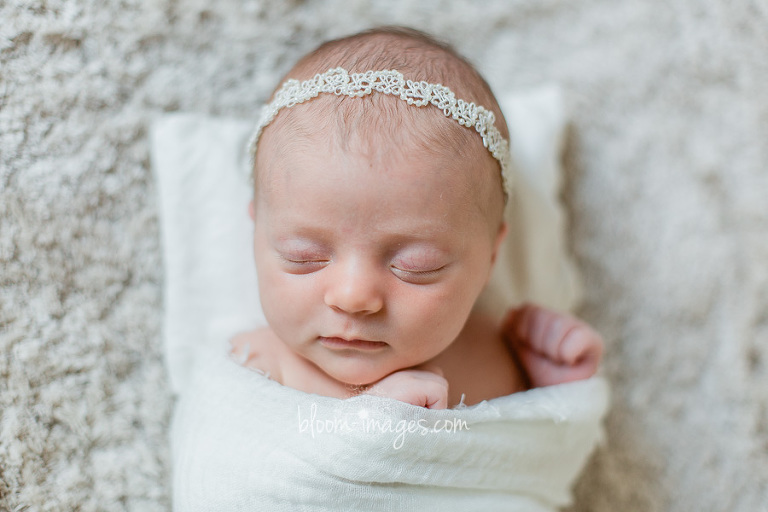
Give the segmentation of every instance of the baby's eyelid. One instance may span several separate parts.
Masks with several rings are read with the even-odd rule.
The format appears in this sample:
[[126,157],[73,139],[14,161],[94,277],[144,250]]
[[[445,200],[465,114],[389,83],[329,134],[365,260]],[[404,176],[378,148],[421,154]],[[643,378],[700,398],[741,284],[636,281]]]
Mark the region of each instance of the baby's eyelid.
[[394,264],[389,267],[396,271],[416,276],[426,277],[434,275],[445,269],[448,265],[442,265],[442,266],[427,270],[421,270],[402,268]]
[[327,263],[330,259],[323,257],[305,256],[291,255],[285,254],[278,252],[279,258],[286,262],[297,264]]
[[443,274],[442,271],[448,266],[446,265],[430,270],[407,270],[391,265],[390,268],[393,274],[400,280],[406,283],[417,285],[427,285],[432,284],[442,279]]
[[295,258],[283,257],[284,260],[295,264],[316,264],[326,263],[330,260],[325,259],[311,258]]

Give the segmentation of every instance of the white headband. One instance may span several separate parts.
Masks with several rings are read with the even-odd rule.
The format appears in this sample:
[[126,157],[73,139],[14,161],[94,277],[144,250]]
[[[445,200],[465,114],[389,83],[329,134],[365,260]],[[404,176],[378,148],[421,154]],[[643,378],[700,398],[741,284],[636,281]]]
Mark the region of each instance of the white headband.
[[301,82],[294,79],[287,79],[274,96],[273,101],[263,106],[258,123],[249,143],[250,167],[251,173],[254,165],[257,144],[262,131],[275,117],[282,108],[291,107],[316,97],[321,93],[330,93],[352,97],[361,97],[370,94],[374,91],[399,97],[410,105],[419,107],[431,104],[442,110],[446,117],[451,117],[464,127],[472,127],[480,134],[484,145],[500,164],[505,195],[510,192],[512,181],[510,165],[511,159],[508,141],[504,139],[494,124],[495,116],[493,112],[481,106],[458,99],[450,89],[440,84],[434,84],[422,81],[405,80],[402,74],[395,70],[367,71],[363,73],[348,73],[344,68],[334,68]]

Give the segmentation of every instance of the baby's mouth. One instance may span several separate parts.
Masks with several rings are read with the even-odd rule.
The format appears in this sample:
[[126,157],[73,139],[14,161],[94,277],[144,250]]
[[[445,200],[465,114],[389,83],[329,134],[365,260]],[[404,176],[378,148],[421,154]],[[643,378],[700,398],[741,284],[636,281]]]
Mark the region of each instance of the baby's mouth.
[[323,346],[332,349],[347,349],[370,350],[377,350],[386,347],[386,343],[379,341],[374,341],[359,339],[348,339],[340,337],[319,337],[318,339]]

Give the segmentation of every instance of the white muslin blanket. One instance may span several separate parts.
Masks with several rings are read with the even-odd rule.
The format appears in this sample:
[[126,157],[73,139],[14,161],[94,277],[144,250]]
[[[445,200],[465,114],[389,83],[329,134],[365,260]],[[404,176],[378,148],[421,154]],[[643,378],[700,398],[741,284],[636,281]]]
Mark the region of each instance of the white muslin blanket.
[[179,402],[173,422],[174,502],[175,511],[378,511],[405,510],[551,512],[571,502],[571,486],[602,434],[600,423],[607,406],[607,386],[601,378],[527,391],[461,408],[434,411],[382,397],[360,396],[344,400],[304,393],[282,385],[227,358],[225,346],[216,344],[202,351],[188,389]]
[[[456,410],[431,411],[377,396],[340,400],[303,393],[283,386],[228,359],[226,342],[234,333],[264,325],[252,255],[252,225],[246,212],[251,190],[245,177],[247,162],[244,149],[252,126],[243,120],[217,119],[191,114],[174,114],[159,118],[152,128],[152,163],[158,183],[165,269],[164,349],[171,386],[179,399],[172,424],[174,511],[187,511],[454,510],[550,511],[570,503],[570,487],[602,434],[601,421],[607,406],[607,385],[600,379],[528,391]],[[558,200],[560,178],[559,153],[566,123],[558,87],[545,87],[528,93],[504,95],[501,99],[511,134],[516,177],[515,194],[506,212],[510,235],[500,254],[491,282],[478,305],[495,314],[524,299],[565,311],[575,306],[580,294],[579,281],[565,241],[564,215]]]

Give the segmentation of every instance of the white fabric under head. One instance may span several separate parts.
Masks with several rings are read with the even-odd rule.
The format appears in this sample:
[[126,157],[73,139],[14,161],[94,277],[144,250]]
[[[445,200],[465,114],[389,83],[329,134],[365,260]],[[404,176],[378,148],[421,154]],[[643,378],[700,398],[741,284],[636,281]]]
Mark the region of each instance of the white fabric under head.
[[[246,213],[246,206],[252,198],[253,190],[247,186],[248,158],[244,149],[253,130],[253,121],[205,117],[198,114],[170,113],[158,117],[151,126],[151,160],[159,195],[159,216],[162,228],[164,272],[164,334],[165,360],[174,393],[187,393],[196,353],[205,346],[266,325],[258,293],[258,282],[253,259],[253,222]],[[501,93],[498,98],[510,130],[515,176],[515,199],[506,207],[505,218],[510,232],[501,246],[489,284],[476,307],[498,319],[510,307],[525,301],[562,311],[571,311],[579,302],[582,292],[578,271],[567,244],[566,214],[559,198],[564,173],[560,157],[567,120],[560,88],[546,86],[527,91]]]
[[511,159],[509,145],[494,124],[495,116],[493,112],[481,106],[457,98],[449,88],[442,85],[419,81],[406,80],[399,71],[393,70],[367,71],[363,73],[350,73],[342,68],[333,68],[308,80],[300,81],[293,79],[287,79],[275,94],[274,99],[263,107],[258,123],[250,140],[248,149],[252,171],[259,138],[263,130],[275,117],[281,109],[294,106],[316,97],[321,93],[330,93],[352,97],[362,97],[377,92],[399,97],[410,105],[421,107],[431,104],[442,110],[445,116],[454,119],[462,126],[474,129],[482,138],[483,144],[500,164],[504,189],[508,195],[511,190],[512,181],[511,170]]

